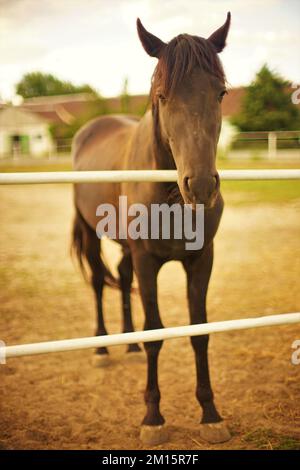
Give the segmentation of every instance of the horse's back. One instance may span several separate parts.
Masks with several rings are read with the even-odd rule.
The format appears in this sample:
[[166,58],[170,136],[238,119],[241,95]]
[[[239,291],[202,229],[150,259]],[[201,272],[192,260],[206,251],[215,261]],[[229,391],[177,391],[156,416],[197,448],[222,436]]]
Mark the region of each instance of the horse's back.
[[140,119],[134,116],[110,115],[112,116],[101,116],[89,122],[78,131],[73,140],[72,150],[73,166],[75,170],[99,170],[122,169],[124,165],[124,157],[129,144],[131,135],[132,135],[137,124]]
[[[138,123],[139,119],[133,116],[106,116],[97,118],[89,122],[78,131],[74,138],[72,147],[73,165],[74,170],[84,171],[101,170],[114,170],[126,168],[126,155],[129,149],[132,136]],[[94,229],[97,223],[96,210],[99,204],[108,203],[113,205],[117,205],[120,192],[119,183],[81,183],[75,185],[75,205],[87,223]]]

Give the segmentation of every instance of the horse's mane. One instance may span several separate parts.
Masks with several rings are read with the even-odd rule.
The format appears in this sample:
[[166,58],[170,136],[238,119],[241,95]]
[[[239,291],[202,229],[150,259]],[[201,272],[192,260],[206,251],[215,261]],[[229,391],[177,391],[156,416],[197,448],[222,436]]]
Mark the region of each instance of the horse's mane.
[[154,72],[152,79],[151,96],[154,102],[156,99],[155,93],[159,85],[160,92],[166,96],[171,95],[177,86],[186,75],[190,74],[194,67],[199,67],[224,82],[226,81],[225,74],[221,63],[218,57],[217,52],[214,46],[210,41],[200,37],[186,34],[180,34],[169,42],[164,48]]

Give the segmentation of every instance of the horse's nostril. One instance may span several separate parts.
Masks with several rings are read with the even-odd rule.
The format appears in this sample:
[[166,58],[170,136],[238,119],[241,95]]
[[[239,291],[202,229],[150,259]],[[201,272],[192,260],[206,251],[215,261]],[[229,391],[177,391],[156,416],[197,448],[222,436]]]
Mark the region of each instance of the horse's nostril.
[[184,192],[188,200],[193,201],[197,201],[200,203],[204,203],[210,199],[219,189],[219,177],[217,173],[216,174],[202,175],[198,175],[184,176],[182,184]]
[[219,189],[220,184],[220,180],[219,175],[218,173],[214,175],[215,183],[215,188],[218,189]]
[[185,178],[184,176],[183,183],[184,189],[187,193],[190,192],[190,183],[189,181],[190,179],[187,175]]

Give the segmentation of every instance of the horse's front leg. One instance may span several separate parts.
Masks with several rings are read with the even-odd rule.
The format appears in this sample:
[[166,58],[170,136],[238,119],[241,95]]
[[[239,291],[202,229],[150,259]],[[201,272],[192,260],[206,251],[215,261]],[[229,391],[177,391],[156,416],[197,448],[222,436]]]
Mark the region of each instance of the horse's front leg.
[[[159,404],[160,402],[160,392],[158,382],[158,361],[159,353],[163,343],[162,341],[146,342],[144,345],[147,357],[147,383],[144,397],[147,409],[147,411],[142,423],[141,432],[140,436],[143,443],[149,445],[157,445],[167,440],[167,433],[164,426],[165,421],[160,412]],[[144,329],[146,330],[163,328],[159,313],[157,299],[157,275],[163,262],[145,251],[141,250],[133,253],[133,261],[134,267],[138,280],[140,292],[145,314],[145,320]]]
[[[191,337],[191,341],[195,354],[197,379],[196,396],[202,408],[203,412],[200,429],[200,436],[207,441],[211,443],[225,442],[230,439],[231,435],[217,410],[214,403],[212,390],[210,381],[208,361],[208,347],[209,335]],[[188,298],[191,324],[206,323],[207,319],[206,310],[206,296],[213,263],[213,242],[208,247],[204,248],[203,252],[196,257],[193,256],[187,257],[183,264],[187,274]]]

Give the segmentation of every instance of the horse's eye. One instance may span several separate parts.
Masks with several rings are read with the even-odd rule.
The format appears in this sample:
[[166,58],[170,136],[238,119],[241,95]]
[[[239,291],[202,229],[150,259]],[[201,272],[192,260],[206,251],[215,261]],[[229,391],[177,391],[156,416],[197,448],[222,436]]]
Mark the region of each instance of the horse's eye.
[[227,90],[222,90],[221,94],[220,92],[218,99],[220,103],[225,95],[226,94],[228,93]]
[[162,102],[165,102],[166,101],[166,97],[161,93],[157,93],[159,94],[157,95],[159,100]]

